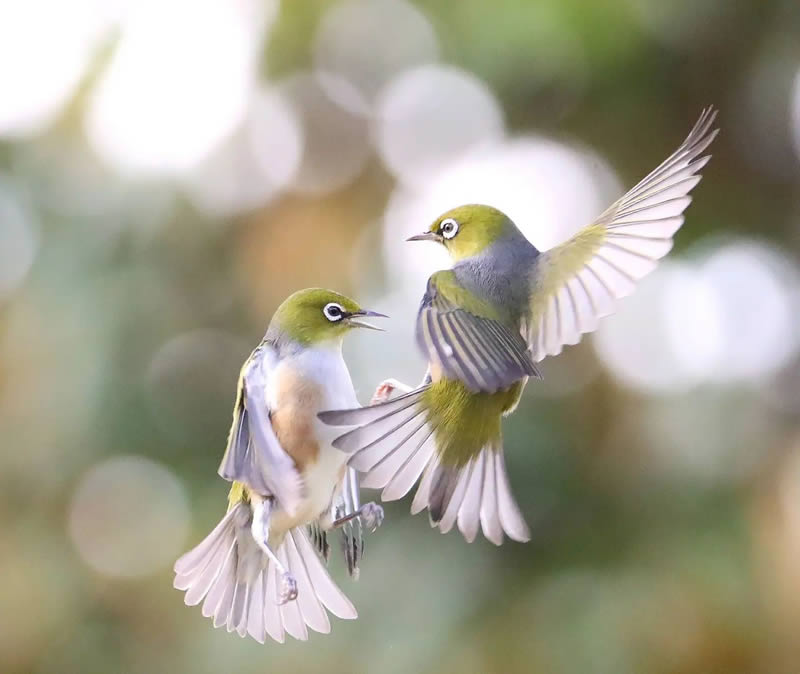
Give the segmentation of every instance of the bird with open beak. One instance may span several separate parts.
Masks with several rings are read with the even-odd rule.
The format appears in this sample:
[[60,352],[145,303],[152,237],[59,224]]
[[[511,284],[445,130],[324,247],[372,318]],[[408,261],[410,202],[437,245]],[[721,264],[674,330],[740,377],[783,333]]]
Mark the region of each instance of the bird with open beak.
[[197,547],[183,555],[175,564],[175,587],[186,592],[185,604],[202,604],[203,616],[212,617],[215,625],[264,642],[267,635],[283,643],[286,633],[298,639],[308,639],[308,628],[325,633],[331,631],[327,610],[344,620],[358,617],[355,608],[330,577],[319,555],[327,561],[330,550],[326,533],[338,528],[350,576],[356,577],[363,549],[362,525],[372,531],[382,523],[383,509],[374,503],[360,504],[358,474],[346,465],[348,456],[331,446],[337,432],[318,421],[318,411],[358,404],[342,352],[343,337],[355,328],[381,329],[364,319],[384,315],[361,308],[355,301],[326,289],[305,289],[292,295],[276,310],[265,337],[241,368],[228,444],[218,474],[232,483],[226,516]]

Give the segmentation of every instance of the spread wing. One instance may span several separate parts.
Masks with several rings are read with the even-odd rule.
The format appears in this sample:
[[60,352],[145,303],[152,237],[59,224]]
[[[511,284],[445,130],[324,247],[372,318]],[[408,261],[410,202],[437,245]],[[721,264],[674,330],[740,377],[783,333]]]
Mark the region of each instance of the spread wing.
[[277,356],[271,346],[262,343],[251,355],[242,368],[239,379],[231,429],[229,434],[227,447],[218,471],[221,476],[227,480],[241,482],[258,494],[274,496],[285,510],[291,514],[295,513],[302,495],[303,482],[293,460],[282,448],[271,425],[269,409],[266,398],[266,389],[269,376],[277,361]]
[[452,271],[440,271],[430,277],[417,319],[417,341],[430,362],[439,366],[446,377],[459,380],[474,392],[496,392],[527,376],[540,376],[527,351],[527,346],[518,330],[509,327],[497,316],[492,308],[461,286]]
[[564,344],[577,344],[582,334],[595,330],[599,318],[614,312],[616,300],[631,293],[637,280],[649,273],[671,248],[673,235],[684,222],[683,212],[691,201],[689,193],[701,179],[699,173],[711,156],[700,157],[719,131],[711,129],[717,112],[710,107],[704,111],[686,139],[671,156],[602,214],[597,220],[566,242],[541,255],[532,279],[530,309],[525,332],[535,361],[560,353]]

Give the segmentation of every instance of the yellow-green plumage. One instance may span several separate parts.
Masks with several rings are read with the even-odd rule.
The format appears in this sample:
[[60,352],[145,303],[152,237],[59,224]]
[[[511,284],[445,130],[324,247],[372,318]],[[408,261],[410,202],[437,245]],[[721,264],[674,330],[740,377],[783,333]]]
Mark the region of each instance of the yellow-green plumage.
[[495,450],[500,449],[502,436],[501,423],[502,416],[514,408],[518,402],[524,386],[519,380],[508,389],[494,393],[472,393],[459,380],[441,379],[426,389],[421,398],[421,404],[427,411],[427,418],[434,431],[438,456],[443,465],[461,468],[485,448]]
[[243,483],[238,481],[234,481],[229,491],[228,500],[228,512],[240,502],[248,502],[249,500],[247,493],[247,489]]
[[439,233],[443,220],[453,219],[462,224],[468,223],[454,238],[442,240],[453,260],[457,261],[471,257],[479,254],[509,231],[517,229],[512,220],[505,214],[499,210],[482,204],[467,204],[450,210],[443,214],[433,222],[429,229],[430,233],[435,234]]
[[326,289],[311,288],[298,291],[287,298],[277,309],[272,319],[267,335],[277,330],[302,346],[309,346],[323,341],[342,338],[352,327],[346,321],[330,322],[319,308],[328,302],[336,302],[347,312],[355,314],[362,310],[358,304],[348,297]]
[[567,243],[550,250],[545,258],[540,261],[538,272],[531,297],[530,310],[530,324],[538,324],[544,315],[552,297],[557,294],[565,280],[574,277],[595,254],[602,246],[606,238],[606,231],[603,225],[597,224],[588,226]]

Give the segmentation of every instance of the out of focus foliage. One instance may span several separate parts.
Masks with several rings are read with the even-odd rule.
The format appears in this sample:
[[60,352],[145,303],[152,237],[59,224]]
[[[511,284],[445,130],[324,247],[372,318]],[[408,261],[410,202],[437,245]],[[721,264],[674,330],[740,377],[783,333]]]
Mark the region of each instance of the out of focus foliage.
[[[251,0],[33,0],[0,6],[0,672],[539,672],[547,674],[797,672],[800,617],[800,7],[792,0],[435,1],[369,0],[290,2]],[[473,543],[431,532],[424,516],[410,517],[407,502],[388,505],[385,526],[369,540],[360,582],[352,585],[336,560],[332,570],[361,615],[303,643],[259,645],[216,630],[172,588],[171,561],[212,527],[225,509],[226,484],[215,474],[228,426],[238,366],[259,340],[277,303],[296,288],[315,285],[336,288],[393,317],[387,335],[356,335],[345,348],[362,401],[385,376],[416,382],[424,369],[412,341],[412,322],[426,275],[445,261],[427,246],[402,242],[446,208],[464,201],[488,201],[508,211],[540,248],[561,241],[667,156],[709,102],[719,106],[721,133],[671,257],[594,337],[544,365],[545,382],[533,382],[504,431],[511,481],[535,536],[528,545]]]

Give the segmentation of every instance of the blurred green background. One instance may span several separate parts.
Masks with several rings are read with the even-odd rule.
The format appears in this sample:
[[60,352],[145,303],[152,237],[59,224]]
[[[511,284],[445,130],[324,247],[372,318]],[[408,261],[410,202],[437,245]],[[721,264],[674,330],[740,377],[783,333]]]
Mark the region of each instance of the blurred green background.
[[[292,672],[781,673],[798,672],[800,613],[800,9],[795,1],[651,0],[432,1],[34,0],[0,4],[0,633],[0,672]],[[385,525],[369,539],[359,583],[351,583],[336,558],[331,571],[360,610],[357,622],[334,621],[331,635],[312,634],[311,643],[259,644],[215,629],[172,588],[171,562],[203,537],[224,512],[227,486],[216,474],[228,428],[238,367],[262,336],[274,308],[291,290],[318,285],[337,289],[392,317],[387,335],[356,335],[344,348],[362,402],[389,375],[415,383],[425,369],[411,341],[413,318],[426,276],[445,261],[429,246],[402,242],[450,206],[484,200],[507,211],[542,249],[575,232],[676,148],[706,104],[718,105],[721,133],[672,255],[595,335],[544,365],[545,381],[531,383],[517,413],[505,423],[507,459],[514,491],[534,532],[531,543],[494,546],[432,531],[424,516],[410,517],[408,501],[388,505]]]

